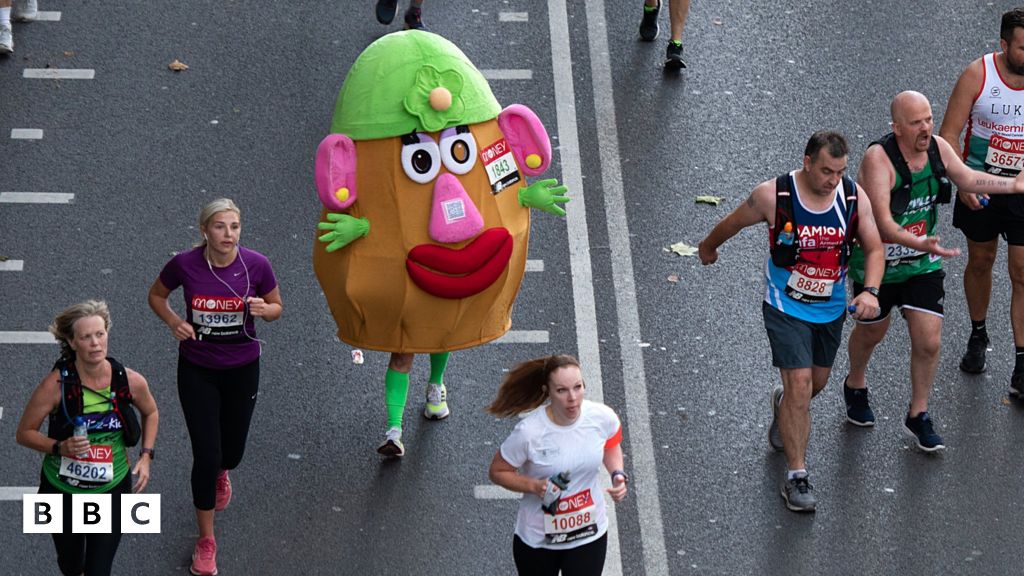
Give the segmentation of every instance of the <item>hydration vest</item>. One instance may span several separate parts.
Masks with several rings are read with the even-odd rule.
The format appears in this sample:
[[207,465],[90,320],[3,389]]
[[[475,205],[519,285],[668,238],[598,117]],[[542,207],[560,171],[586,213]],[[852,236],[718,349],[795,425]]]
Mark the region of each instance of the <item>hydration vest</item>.
[[[890,192],[890,211],[895,215],[903,214],[909,205],[913,183],[912,175],[908,165],[898,146],[894,133],[890,132],[867,146],[881,145],[900,179],[900,186]],[[928,150],[928,158],[932,173],[932,177],[936,179],[938,183],[937,203],[946,204],[950,202],[952,197],[952,184],[946,175],[946,170],[936,140],[933,135],[930,139]]]
[[[72,436],[75,417],[83,414],[83,393],[81,381],[77,372],[72,354],[71,358],[62,356],[53,366],[59,373],[61,388],[61,403],[49,414],[48,438],[62,441]],[[138,418],[133,407],[131,394],[125,367],[111,357],[107,357],[112,369],[110,391],[113,401],[113,410],[119,418],[122,424],[123,439],[126,446],[135,446],[140,439],[141,429]]]
[[[770,236],[770,252],[773,265],[783,268],[790,268],[797,263],[801,251],[797,223],[794,216],[791,181],[791,174],[786,174],[776,177],[775,212],[775,220]],[[842,176],[842,186],[846,204],[846,229],[840,257],[841,268],[849,258],[858,220],[857,213],[857,185],[850,177]],[[786,222],[791,224],[794,235],[792,242],[785,244],[779,242],[779,234],[784,230]]]

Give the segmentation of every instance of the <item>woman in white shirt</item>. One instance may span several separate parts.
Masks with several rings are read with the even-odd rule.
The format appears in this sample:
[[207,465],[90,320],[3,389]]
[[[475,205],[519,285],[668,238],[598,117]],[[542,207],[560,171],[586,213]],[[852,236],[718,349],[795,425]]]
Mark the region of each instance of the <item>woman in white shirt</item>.
[[598,485],[601,464],[611,473],[612,487],[606,491],[616,503],[626,497],[628,477],[623,470],[620,420],[610,407],[583,399],[585,388],[578,361],[570,355],[554,355],[524,362],[513,368],[500,387],[497,397],[487,411],[503,418],[533,411],[520,421],[495,455],[488,472],[492,482],[507,489],[522,493],[513,540],[513,555],[519,574],[562,576],[600,575],[604,565],[608,525],[605,502]]

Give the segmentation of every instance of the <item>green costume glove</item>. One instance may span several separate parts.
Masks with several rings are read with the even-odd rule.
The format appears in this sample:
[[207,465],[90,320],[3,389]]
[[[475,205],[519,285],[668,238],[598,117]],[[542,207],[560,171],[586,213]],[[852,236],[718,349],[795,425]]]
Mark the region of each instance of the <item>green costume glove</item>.
[[321,230],[329,230],[326,234],[319,236],[319,241],[327,243],[326,251],[330,253],[342,248],[355,240],[368,234],[370,229],[369,221],[365,218],[356,218],[343,213],[328,212],[326,216],[329,222],[319,222],[317,228]]
[[547,179],[535,182],[519,191],[518,198],[520,205],[541,210],[559,216],[565,216],[565,210],[557,204],[563,204],[569,201],[568,197],[564,195],[567,191],[566,186],[556,186],[557,179]]

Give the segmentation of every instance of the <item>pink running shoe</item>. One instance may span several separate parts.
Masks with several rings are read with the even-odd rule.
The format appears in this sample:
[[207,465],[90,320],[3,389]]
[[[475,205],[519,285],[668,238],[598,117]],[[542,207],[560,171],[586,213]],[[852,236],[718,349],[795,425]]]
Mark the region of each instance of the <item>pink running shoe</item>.
[[216,490],[215,511],[219,512],[225,510],[229,505],[232,495],[232,488],[229,476],[227,470],[222,470],[218,476],[216,482]]
[[216,576],[218,572],[216,565],[216,544],[214,538],[210,537],[198,538],[192,557],[192,563],[190,567],[191,574],[198,576]]

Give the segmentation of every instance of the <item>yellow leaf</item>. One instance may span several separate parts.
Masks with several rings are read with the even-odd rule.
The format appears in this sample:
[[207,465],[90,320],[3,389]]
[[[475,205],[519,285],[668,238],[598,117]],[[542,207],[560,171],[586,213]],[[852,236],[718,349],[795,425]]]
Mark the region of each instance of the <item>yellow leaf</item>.
[[705,195],[695,197],[695,203],[702,203],[714,205],[719,205],[723,198],[715,196]]
[[168,68],[176,72],[184,71],[189,69],[189,66],[183,63],[177,59],[176,59],[168,65]]
[[693,256],[697,254],[698,249],[683,242],[680,242],[673,244],[669,247],[671,251],[681,256]]

